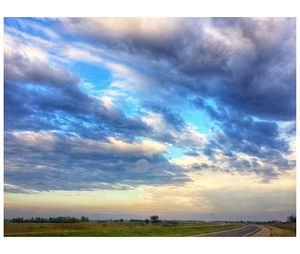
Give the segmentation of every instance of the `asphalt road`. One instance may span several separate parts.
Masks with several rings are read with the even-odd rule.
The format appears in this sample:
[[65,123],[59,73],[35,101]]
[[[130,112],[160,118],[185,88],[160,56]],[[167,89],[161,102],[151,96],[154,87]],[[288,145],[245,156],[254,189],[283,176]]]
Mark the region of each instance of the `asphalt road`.
[[202,236],[200,235],[198,236],[205,237],[241,237],[248,236],[254,233],[260,229],[260,227],[256,225],[247,225],[243,227],[235,230],[232,230],[215,233],[203,235]]

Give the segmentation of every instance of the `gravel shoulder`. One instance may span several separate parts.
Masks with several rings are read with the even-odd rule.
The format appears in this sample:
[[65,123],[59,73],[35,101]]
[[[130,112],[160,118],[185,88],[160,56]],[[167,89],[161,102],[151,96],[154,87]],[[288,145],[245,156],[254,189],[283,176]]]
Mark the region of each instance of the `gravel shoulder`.
[[260,230],[254,234],[250,236],[255,237],[270,237],[271,235],[271,231],[268,227],[264,226],[259,226],[260,228]]

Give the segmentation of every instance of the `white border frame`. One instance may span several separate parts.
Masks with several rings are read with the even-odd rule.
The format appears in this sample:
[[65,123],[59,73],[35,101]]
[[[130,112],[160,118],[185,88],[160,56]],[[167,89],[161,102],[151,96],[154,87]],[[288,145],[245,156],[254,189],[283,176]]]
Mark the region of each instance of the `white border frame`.
[[[0,6],[1,18],[0,22],[1,34],[0,42],[2,47],[1,53],[1,82],[3,83],[3,17],[58,17],[75,16],[79,17],[104,16],[125,16],[146,17],[163,16],[174,17],[179,16],[214,17],[298,17],[297,0],[266,1],[258,0],[209,0],[205,1],[187,0],[180,1],[170,0],[114,0],[100,1],[86,0],[82,1],[42,0],[2,0]],[[196,238],[86,238],[4,238],[2,233],[0,247],[2,253],[63,253],[85,253],[89,252],[116,253],[170,253],[244,253],[295,253],[297,243],[299,249],[299,237],[293,238]],[[0,150],[1,170],[3,167],[3,84],[0,90],[1,120],[0,133],[1,141]],[[2,205],[0,223],[3,230],[3,212],[4,195],[2,191],[0,199]],[[297,119],[299,110],[299,89],[297,89]],[[297,49],[297,71],[299,69],[299,54]],[[3,171],[1,171],[1,187],[3,191]],[[299,22],[297,18],[297,34],[299,35]],[[297,191],[299,194],[299,185],[297,181]],[[299,195],[297,195],[297,203],[299,203]],[[297,39],[297,48],[300,47]],[[299,140],[297,135],[297,148]],[[299,179],[299,171],[296,178]],[[297,133],[299,131],[297,122]],[[297,160],[299,155],[297,149]],[[299,210],[296,215],[299,217]],[[299,76],[297,72],[297,81]]]

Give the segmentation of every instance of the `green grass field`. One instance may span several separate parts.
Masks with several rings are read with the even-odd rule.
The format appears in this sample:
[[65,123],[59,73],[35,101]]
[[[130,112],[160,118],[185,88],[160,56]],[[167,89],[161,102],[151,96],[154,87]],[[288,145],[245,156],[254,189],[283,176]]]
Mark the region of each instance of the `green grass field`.
[[87,223],[62,224],[15,223],[5,223],[4,228],[4,235],[7,236],[107,236],[112,237],[139,236],[164,237],[187,236],[221,231],[235,229],[240,227],[243,225],[233,224],[228,225],[206,224],[182,225],[171,226],[159,225],[138,225],[127,223],[105,223],[89,222]]

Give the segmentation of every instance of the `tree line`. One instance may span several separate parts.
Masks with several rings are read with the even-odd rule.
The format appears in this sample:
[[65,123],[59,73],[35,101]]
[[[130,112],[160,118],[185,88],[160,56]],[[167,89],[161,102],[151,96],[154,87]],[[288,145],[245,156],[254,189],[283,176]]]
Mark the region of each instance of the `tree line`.
[[[50,218],[38,217],[29,219],[21,217],[11,219],[10,222],[15,223],[74,223],[85,222],[89,222],[89,218],[82,215],[80,219],[75,217],[65,216],[66,217],[61,216],[59,217],[48,217]],[[163,222],[161,221],[157,215],[153,215],[146,219],[130,219],[130,222],[135,223],[155,224],[159,224]],[[272,221],[257,222],[245,221],[240,221],[240,223],[255,223],[259,224],[268,223],[277,223],[280,221],[274,220]],[[286,223],[296,223],[296,215],[291,215],[287,217]],[[170,220],[166,220],[168,221],[164,221],[164,223],[173,224],[178,224],[178,221]],[[109,220],[112,222],[124,222],[123,218],[118,220]],[[228,221],[230,223],[237,222],[239,221]]]
[[73,223],[86,222],[90,221],[88,217],[81,216],[81,218],[79,219],[75,217],[71,217],[67,216],[65,217],[61,216],[59,217],[51,217],[47,218],[41,217],[31,218],[29,219],[21,217],[11,219],[10,222],[15,223]]
[[[14,218],[9,221],[12,223],[74,223],[85,222],[89,222],[89,218],[87,217],[81,216],[81,218],[79,219],[75,217],[66,216],[68,217],[59,216],[61,217],[48,217],[50,218],[39,217],[31,218],[29,219],[21,217]],[[135,223],[140,222],[144,222],[147,224],[157,224],[162,222],[157,215],[154,215],[149,217],[151,218],[149,219],[142,220],[138,219],[131,219],[130,222],[134,222]],[[125,220],[122,219],[118,220],[112,220],[110,221],[119,222],[125,222],[123,221]]]

